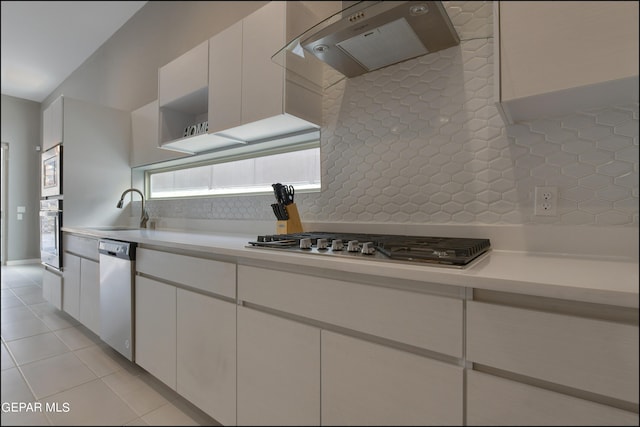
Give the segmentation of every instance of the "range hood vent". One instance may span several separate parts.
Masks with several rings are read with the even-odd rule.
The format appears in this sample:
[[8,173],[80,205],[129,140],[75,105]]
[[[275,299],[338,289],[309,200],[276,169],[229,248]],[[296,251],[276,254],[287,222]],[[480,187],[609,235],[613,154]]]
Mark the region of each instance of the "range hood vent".
[[[342,2],[343,9],[330,15],[296,38],[273,56],[272,60],[286,68],[288,72],[296,74],[304,78],[314,85],[325,88],[343,79],[357,76],[410,59],[458,45],[460,40],[442,3],[438,1],[361,1],[357,2]],[[314,2],[305,2],[312,7]]]

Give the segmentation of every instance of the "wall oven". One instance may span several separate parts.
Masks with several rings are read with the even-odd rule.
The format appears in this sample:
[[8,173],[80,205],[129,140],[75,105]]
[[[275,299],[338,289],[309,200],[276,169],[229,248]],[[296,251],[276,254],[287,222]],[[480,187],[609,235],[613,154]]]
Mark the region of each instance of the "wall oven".
[[62,234],[61,230],[62,224],[62,200],[58,199],[45,199],[40,201],[40,242],[41,262],[47,266],[58,270],[62,270],[62,250],[61,246],[62,240]]
[[61,196],[63,194],[62,189],[62,145],[58,144],[42,153],[41,162],[41,198]]

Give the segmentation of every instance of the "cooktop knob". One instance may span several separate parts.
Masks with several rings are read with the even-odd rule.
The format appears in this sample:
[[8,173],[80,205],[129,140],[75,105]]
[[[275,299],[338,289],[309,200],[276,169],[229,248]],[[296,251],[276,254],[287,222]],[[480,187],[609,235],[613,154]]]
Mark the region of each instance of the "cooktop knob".
[[327,239],[322,238],[318,238],[317,241],[316,245],[318,250],[323,250],[327,249],[328,245],[328,243]]
[[300,249],[311,249],[312,243],[311,238],[303,238],[301,239],[300,240],[300,245],[299,243]]
[[369,255],[375,253],[375,248],[373,242],[365,242],[362,244],[361,253]]
[[348,252],[358,252],[360,251],[359,242],[356,240],[352,240],[348,242],[347,249]]
[[343,241],[340,239],[334,239],[333,241],[332,239],[331,249],[334,251],[339,251],[343,250]]

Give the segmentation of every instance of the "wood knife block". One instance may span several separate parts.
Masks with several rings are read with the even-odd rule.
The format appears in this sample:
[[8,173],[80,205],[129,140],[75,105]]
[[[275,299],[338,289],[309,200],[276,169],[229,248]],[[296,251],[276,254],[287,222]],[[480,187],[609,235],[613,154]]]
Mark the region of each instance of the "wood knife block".
[[287,220],[278,220],[276,230],[278,234],[284,234],[299,233],[303,231],[303,230],[299,214],[295,202],[285,206],[289,219]]

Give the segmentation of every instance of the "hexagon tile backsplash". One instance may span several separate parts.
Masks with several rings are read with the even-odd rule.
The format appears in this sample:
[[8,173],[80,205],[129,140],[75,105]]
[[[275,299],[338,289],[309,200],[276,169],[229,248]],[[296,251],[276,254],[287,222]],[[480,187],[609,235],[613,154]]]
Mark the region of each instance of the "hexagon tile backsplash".
[[[480,38],[463,41],[459,46],[414,59],[342,82],[328,89],[325,95],[324,124],[321,134],[322,192],[295,195],[303,222],[354,222],[502,224],[623,225],[638,226],[638,104],[583,111],[561,117],[551,117],[505,127],[493,102],[493,38]],[[171,218],[273,220],[271,209],[272,196],[247,196],[181,201],[149,201],[152,216]],[[557,216],[535,216],[533,206],[535,186],[555,186],[558,190]]]

